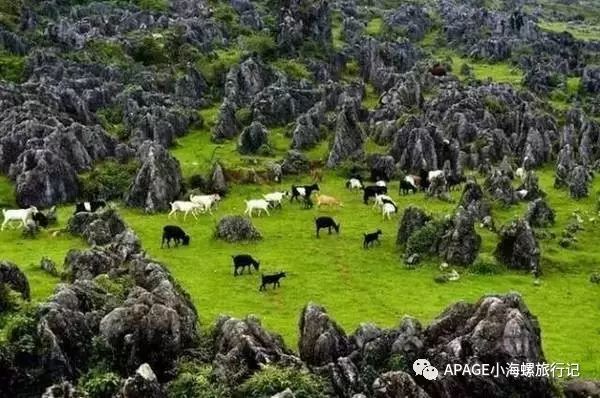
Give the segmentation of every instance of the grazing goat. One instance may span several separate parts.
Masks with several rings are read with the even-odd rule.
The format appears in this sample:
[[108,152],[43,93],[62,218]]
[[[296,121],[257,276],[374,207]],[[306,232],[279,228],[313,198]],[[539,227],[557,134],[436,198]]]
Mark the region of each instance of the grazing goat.
[[315,183],[316,184],[300,186],[292,185],[291,189],[291,193],[290,202],[301,197],[310,197],[313,191],[319,191],[319,186]]
[[163,233],[161,243],[161,249],[166,241],[166,243],[168,248],[170,248],[170,241],[174,240],[176,248],[180,243],[185,246],[189,245],[190,239],[189,235],[186,234],[180,227],[172,225],[167,225],[163,227]]
[[356,178],[350,178],[350,179],[346,181],[346,188],[349,189],[359,189],[363,188],[363,184],[362,184],[361,180],[360,180]]
[[210,195],[190,195],[190,201],[199,205],[200,205],[200,211],[204,212],[207,211],[212,215],[212,208],[217,205],[221,198],[219,194],[212,194]]
[[104,208],[108,206],[106,202],[102,200],[101,200],[96,201],[82,202],[76,203],[76,206],[74,214],[76,214],[80,212],[94,212],[100,208]]
[[39,212],[34,212],[32,216],[33,221],[39,226],[43,228],[47,227],[49,223],[48,217],[43,213],[38,211]]
[[246,209],[244,213],[244,214],[248,214],[251,218],[254,210],[258,210],[258,215],[262,215],[262,211],[265,211],[267,215],[270,215],[269,210],[268,212],[269,203],[267,200],[261,199],[255,199],[251,200],[245,201],[246,205]]
[[423,191],[427,190],[429,188],[430,182],[428,179],[428,173],[425,169],[421,169],[419,173],[419,178],[420,182],[419,184],[419,188]]
[[363,188],[364,192],[363,193],[363,200],[364,204],[368,204],[368,202],[370,198],[374,198],[378,194],[387,194],[387,187],[373,186],[368,186]]
[[433,171],[429,171],[427,177],[428,182],[430,182],[434,179],[436,178],[445,176],[445,174],[443,170],[431,170]]
[[384,202],[388,201],[394,203],[393,199],[390,196],[381,194],[376,194],[374,202],[373,209],[374,209],[377,207],[382,207],[384,203]]
[[343,205],[341,201],[334,197],[325,195],[317,195],[316,198],[317,204],[317,208],[319,208],[322,206],[329,206],[331,207],[336,206],[343,207]]
[[417,187],[412,183],[406,180],[401,180],[399,188],[400,194],[405,195],[412,191],[413,195],[417,191]]
[[269,275],[261,275],[261,285],[259,289],[259,291],[267,290],[266,289],[267,285],[272,284],[273,288],[280,287],[280,279],[286,277],[286,273],[284,272],[278,272],[280,273]]
[[319,233],[321,228],[322,229],[326,228],[328,229],[328,233],[331,234],[332,232],[332,227],[336,232],[338,235],[339,233],[341,223],[336,223],[334,219],[330,217],[324,216],[323,217],[319,217],[315,219],[316,229],[316,235],[318,239],[320,237]]
[[528,194],[528,190],[524,189],[520,189],[515,192],[516,195],[519,200],[524,200],[527,196]]
[[168,214],[168,218],[171,218],[172,215],[175,215],[175,219],[177,216],[176,212],[184,212],[184,221],[186,220],[188,213],[192,212],[191,213],[194,218],[197,219],[196,210],[200,210],[204,207],[202,205],[189,201],[175,201],[170,203],[171,209],[170,213]]
[[[249,255],[245,254],[238,255],[232,256],[234,268],[234,276],[242,275],[246,267],[248,267],[248,271],[251,275],[251,269],[253,266],[255,270],[258,271],[260,267],[260,262],[256,260]],[[238,274],[238,268],[241,268],[241,270]]]
[[4,230],[5,226],[12,221],[20,221],[23,227],[27,226],[28,221],[33,219],[34,214],[38,212],[37,208],[34,205],[26,209],[17,209],[7,210],[3,209],[2,212],[3,212],[4,220],[0,229],[0,230]]
[[375,185],[381,187],[386,187],[387,185],[386,181],[382,180],[377,180],[379,181],[376,181]]
[[376,241],[379,245],[381,243],[379,240],[379,236],[382,235],[382,232],[379,228],[376,232],[370,233],[366,233],[364,234],[363,247],[365,249],[373,245]]
[[382,211],[382,217],[384,221],[386,218],[386,216],[388,220],[391,219],[391,215],[397,213],[398,208],[397,207],[394,203],[390,202],[386,202],[383,204]]
[[455,188],[453,187],[458,187],[467,180],[465,176],[459,176],[451,175],[446,178],[446,180],[448,189],[451,191]]
[[289,196],[289,194],[286,190],[285,192],[275,192],[263,195],[263,198],[272,204],[272,207],[281,207],[282,205],[282,201],[284,197]]

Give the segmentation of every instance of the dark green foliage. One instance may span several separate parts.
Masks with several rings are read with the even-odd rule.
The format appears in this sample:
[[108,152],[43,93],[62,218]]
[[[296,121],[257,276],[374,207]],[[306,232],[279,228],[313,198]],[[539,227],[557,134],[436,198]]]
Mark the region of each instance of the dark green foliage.
[[123,110],[120,104],[115,104],[104,108],[96,112],[96,116],[97,115],[103,128],[109,133],[118,138],[125,141],[128,137],[128,133],[124,126],[123,121]]
[[506,106],[496,98],[492,96],[486,96],[484,100],[484,104],[487,110],[491,112],[496,114],[501,113],[505,113],[506,111]]
[[94,282],[107,292],[117,297],[122,300],[125,299],[129,290],[134,284],[132,280],[128,277],[115,277],[111,278],[106,274],[101,274],[94,278]]
[[241,51],[235,48],[230,48],[232,49],[221,50],[211,53],[202,55],[196,63],[198,69],[209,84],[213,85],[217,85],[223,82],[227,73],[231,67],[239,63],[241,59]]
[[261,32],[241,37],[239,41],[240,48],[246,51],[251,54],[256,54],[260,56],[264,59],[268,59],[274,57],[276,54],[277,46],[274,39],[270,34]]
[[243,108],[239,108],[235,113],[235,116],[236,120],[240,126],[248,126],[252,121],[252,112],[249,108],[245,107],[241,107]]
[[481,259],[477,259],[469,268],[469,271],[474,274],[483,275],[494,275],[502,273],[503,267],[499,264],[495,262],[486,261]]
[[291,78],[296,80],[307,79],[311,79],[312,75],[311,73],[305,65],[297,60],[293,59],[282,59],[274,63],[275,66]]
[[22,0],[0,0],[0,25],[8,26],[7,27],[12,30],[17,28],[19,23],[22,4]]
[[263,370],[255,374],[240,387],[236,396],[247,398],[260,398],[269,397],[288,388],[292,390],[297,398],[315,398],[326,397],[325,385],[323,380],[312,374],[301,370],[290,368],[282,368],[274,366],[265,366]]
[[17,83],[22,82],[24,79],[25,61],[24,57],[9,54],[6,52],[0,50],[0,80],[10,81]]
[[168,3],[167,0],[135,0],[136,3],[140,8],[151,11],[166,11],[168,7]]
[[448,222],[437,220],[430,220],[423,227],[411,234],[406,243],[406,255],[408,256],[413,254],[428,255],[432,255],[436,254],[442,235],[448,226]]
[[140,40],[134,41],[131,51],[131,55],[136,62],[139,62],[145,65],[157,65],[169,63],[169,57],[168,57],[165,44],[161,37],[145,36]]
[[105,200],[120,199],[128,189],[139,166],[137,162],[132,162],[125,164],[118,163],[113,161],[108,161],[98,165],[90,172],[85,175],[81,176],[82,193],[82,197],[87,199],[96,198],[101,198]]
[[207,365],[198,364],[194,362],[184,362],[179,367],[177,377],[169,383],[167,390],[167,396],[170,398],[186,398],[190,397],[199,398],[225,398],[230,396],[225,387],[214,382],[211,376],[211,367]]
[[106,372],[102,369],[98,370],[94,369],[89,372],[79,380],[79,387],[87,393],[90,398],[111,398],[117,394],[121,385],[121,380],[120,376],[112,372]]

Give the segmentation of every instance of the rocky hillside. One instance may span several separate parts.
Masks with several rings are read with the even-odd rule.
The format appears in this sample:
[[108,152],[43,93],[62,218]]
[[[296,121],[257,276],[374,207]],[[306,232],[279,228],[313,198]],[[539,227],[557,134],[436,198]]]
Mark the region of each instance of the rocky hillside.
[[[492,223],[490,208],[484,197],[507,207],[521,200],[531,201],[526,219],[502,227],[496,258],[511,267],[539,273],[539,248],[532,227],[554,222],[532,170],[551,164],[555,171],[555,188],[567,190],[573,199],[587,197],[600,159],[600,6],[587,0],[430,0],[426,1],[290,0],[0,0],[0,173],[10,179],[18,206],[43,209],[77,200],[106,199],[154,213],[167,210],[170,202],[196,190],[226,195],[229,184],[272,182],[319,167],[396,181],[402,176],[441,169],[447,177],[461,179],[468,170],[484,175],[485,184],[467,183],[456,218],[444,224],[442,244],[434,253],[451,264],[472,264],[482,242],[473,225]],[[426,327],[408,316],[389,330],[365,323],[349,335],[317,304],[307,304],[300,315],[298,348],[288,348],[280,337],[265,330],[256,318],[220,318],[214,328],[200,327],[193,302],[164,266],[146,255],[136,234],[113,211],[73,216],[68,231],[95,244],[90,249],[70,251],[66,256],[64,281],[40,307],[20,303],[30,297],[28,280],[13,263],[0,262],[0,312],[20,309],[0,341],[0,397],[305,397],[511,397],[600,396],[598,383],[574,382],[559,386],[548,377],[526,379],[486,378],[471,375],[427,380],[411,371],[414,360],[426,356],[440,370],[450,363],[545,362],[538,322],[518,294],[482,297],[477,303],[455,302]],[[211,154],[199,173],[186,173],[174,152],[183,150],[178,141],[199,128],[210,130],[210,145],[233,143],[239,156],[252,157],[251,170],[222,162]],[[401,245],[431,220],[414,214],[402,222]],[[433,185],[430,195],[448,201],[444,188]],[[521,190],[510,185],[518,168],[523,173]],[[566,232],[565,245],[573,243],[575,231]]]

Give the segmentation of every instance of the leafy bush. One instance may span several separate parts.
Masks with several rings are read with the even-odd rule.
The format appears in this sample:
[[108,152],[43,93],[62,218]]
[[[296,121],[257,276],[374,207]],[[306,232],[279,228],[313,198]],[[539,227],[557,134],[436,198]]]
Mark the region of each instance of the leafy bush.
[[111,278],[106,274],[101,274],[94,278],[95,283],[107,292],[121,299],[125,299],[128,291],[133,286],[133,282],[129,278],[123,277]]
[[494,275],[502,273],[502,269],[503,267],[499,264],[495,262],[490,261],[486,261],[482,259],[477,259],[469,268],[470,272],[474,274],[485,275]]
[[196,66],[208,83],[214,85],[223,82],[227,73],[231,67],[239,63],[241,59],[241,53],[239,49],[231,48],[232,49],[218,50],[211,54],[204,55],[197,61]]
[[230,396],[224,387],[212,382],[211,379],[211,370],[210,366],[204,366],[191,362],[180,364],[178,375],[167,387],[167,396],[170,398],[186,398],[190,397],[199,398],[225,398]]
[[507,112],[505,104],[495,97],[487,95],[484,99],[484,104],[487,110],[493,113],[503,113]]
[[384,31],[384,22],[382,18],[380,17],[375,17],[368,22],[365,28],[365,33],[371,36],[376,37],[383,35]]
[[106,200],[119,199],[126,193],[132,181],[139,166],[137,162],[133,161],[126,164],[118,163],[114,161],[107,161],[95,167],[91,172],[81,176],[82,194],[84,198],[102,198]]
[[169,58],[166,53],[165,45],[160,34],[156,34],[154,35],[149,35],[145,36],[140,40],[134,41],[132,46],[131,55],[136,62],[139,62],[145,65],[155,65],[169,63]]
[[111,398],[117,395],[121,385],[121,378],[116,374],[112,372],[107,372],[95,370],[94,369],[80,379],[79,384],[80,388],[87,392],[90,398]]
[[245,107],[243,107],[238,109],[235,113],[235,118],[239,125],[244,126],[251,124],[252,120],[252,112],[249,108]]
[[305,371],[289,368],[282,368],[274,366],[266,366],[263,370],[255,374],[240,387],[238,392],[240,397],[249,398],[260,398],[269,397],[288,388],[292,390],[297,398],[313,398],[326,397],[325,384],[323,380],[312,374]]
[[312,79],[312,74],[305,65],[297,60],[291,59],[281,59],[274,63],[274,66],[279,69],[291,78],[298,80],[303,79]]
[[128,133],[125,129],[123,122],[123,110],[119,103],[115,105],[103,108],[97,111],[96,114],[102,126],[107,132],[116,137],[122,140],[128,139]]
[[435,254],[442,236],[446,228],[446,222],[438,220],[432,220],[428,222],[421,228],[411,234],[407,241],[406,248],[406,255],[418,254],[425,255]]
[[18,27],[20,21],[20,17],[22,5],[22,0],[0,0],[0,24],[5,25],[14,30]]
[[105,64],[114,64],[122,66],[126,66],[131,62],[131,58],[128,56],[120,43],[104,40],[92,40],[86,44],[85,50],[89,55],[91,59],[90,60],[94,62],[99,62]]
[[274,39],[269,33],[256,33],[246,36],[242,36],[239,41],[240,48],[245,50],[250,53],[255,53],[259,55],[264,58],[269,58],[275,55],[276,50],[277,46]]
[[24,81],[25,58],[20,56],[14,55],[9,54],[3,51],[0,51],[0,80],[4,80],[13,82],[18,83]]
[[168,3],[167,0],[136,0],[136,4],[142,9],[152,11],[166,11],[168,7]]

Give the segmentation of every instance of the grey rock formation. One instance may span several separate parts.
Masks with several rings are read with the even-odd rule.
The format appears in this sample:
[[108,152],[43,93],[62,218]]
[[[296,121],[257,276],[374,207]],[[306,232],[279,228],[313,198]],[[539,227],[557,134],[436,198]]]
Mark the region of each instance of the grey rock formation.
[[577,199],[589,196],[588,195],[588,184],[591,179],[589,173],[583,166],[579,165],[579,166],[574,167],[570,174],[569,182],[568,183],[570,195],[571,197]]
[[67,227],[68,232],[75,235],[83,235],[90,225],[94,222],[98,220],[104,221],[108,226],[111,236],[114,236],[122,232],[127,228],[124,222],[117,212],[113,209],[108,209],[108,210],[93,212],[80,212],[75,214],[68,220]]
[[600,92],[600,67],[594,66],[588,66],[584,68],[582,75],[582,86],[586,92],[593,94]]
[[528,222],[524,220],[520,219],[507,224],[500,229],[500,240],[495,250],[494,254],[499,261],[512,269],[519,269],[526,270],[537,273],[541,273],[540,262],[540,249],[534,233]]
[[228,191],[228,187],[224,172],[221,164],[217,162],[213,166],[210,176],[209,183],[210,191],[213,193],[217,193],[222,196],[226,195]]
[[262,236],[249,219],[241,216],[225,216],[219,220],[216,228],[215,235],[216,239],[221,239],[231,243],[242,241],[253,241],[262,239]]
[[281,168],[284,175],[296,175],[308,172],[310,169],[310,165],[309,160],[307,156],[301,152],[296,150],[289,150],[286,154],[281,165]]
[[239,138],[238,145],[238,151],[242,154],[251,154],[255,153],[264,145],[268,145],[268,132],[265,126],[261,123],[255,121],[243,130]]
[[464,186],[463,192],[459,201],[459,206],[461,206],[468,211],[478,220],[482,220],[486,217],[491,215],[491,205],[486,200],[481,186],[473,179],[469,179]]
[[473,263],[477,256],[481,245],[481,238],[476,232],[474,226],[474,216],[466,209],[459,207],[453,219],[451,228],[446,231],[442,237],[439,248],[441,257],[450,264],[461,265],[469,265]]
[[300,329],[299,350],[300,358],[309,365],[320,366],[336,361],[338,358],[346,356],[350,353],[350,345],[347,336],[341,327],[333,320],[329,316],[324,308],[311,303],[304,308],[301,315],[300,324]]
[[555,219],[555,212],[545,200],[541,198],[538,198],[528,204],[528,207],[524,219],[533,227],[539,227],[543,228],[548,227],[554,225]]
[[317,104],[296,119],[296,124],[292,133],[292,141],[291,148],[298,150],[305,150],[313,147],[322,139],[324,135],[320,125],[324,122],[324,105],[322,102],[318,102]]
[[28,300],[30,299],[30,287],[29,282],[25,274],[19,269],[17,265],[7,261],[0,261],[0,284],[5,284],[13,290],[21,295],[23,299]]
[[430,395],[423,390],[408,373],[402,371],[386,372],[378,377],[373,384],[372,388],[374,392],[374,397],[379,398],[430,398]]
[[146,363],[140,365],[133,376],[126,379],[123,385],[121,393],[124,398],[163,398],[165,394],[152,368]]
[[182,189],[182,179],[180,166],[178,161],[162,146],[151,142],[145,142],[140,148],[138,152],[142,164],[126,196],[125,200],[128,205],[141,208],[148,212],[155,212],[170,209],[170,202],[174,201],[179,195]]
[[414,232],[425,225],[431,218],[425,211],[417,207],[409,206],[404,212],[399,224],[398,232],[396,242],[397,245],[405,245],[408,239],[412,234]]
[[489,194],[496,200],[497,200],[504,205],[510,205],[516,203],[518,200],[510,178],[499,170],[494,168],[484,182],[484,187]]
[[363,145],[365,141],[366,137],[359,123],[356,109],[354,105],[348,101],[342,107],[337,116],[334,140],[327,162],[327,167],[333,168],[337,166],[342,162],[348,160],[353,161],[357,161],[362,159],[364,155],[364,150]]

